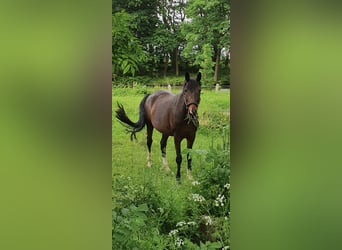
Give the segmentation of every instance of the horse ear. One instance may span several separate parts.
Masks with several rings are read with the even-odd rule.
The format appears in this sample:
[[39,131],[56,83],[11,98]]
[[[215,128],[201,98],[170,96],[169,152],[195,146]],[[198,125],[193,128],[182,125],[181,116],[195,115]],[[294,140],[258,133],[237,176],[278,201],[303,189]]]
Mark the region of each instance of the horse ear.
[[185,76],[185,80],[188,81],[190,80],[190,76],[188,72],[186,72]]
[[199,72],[197,76],[197,80],[196,78],[197,82],[200,82],[201,78],[201,72]]

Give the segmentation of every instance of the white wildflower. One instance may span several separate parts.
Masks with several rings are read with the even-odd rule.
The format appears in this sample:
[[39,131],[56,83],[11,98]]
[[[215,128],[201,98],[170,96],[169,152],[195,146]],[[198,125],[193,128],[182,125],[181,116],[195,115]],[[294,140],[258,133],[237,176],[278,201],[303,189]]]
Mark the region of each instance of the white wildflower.
[[200,185],[200,182],[196,181],[192,181],[192,184],[193,186]]
[[192,225],[192,226],[196,225],[196,222],[192,221],[188,222],[187,221],[187,225]]
[[223,218],[226,220],[228,220],[228,217],[226,216]]
[[225,246],[221,249],[223,250],[227,250],[231,248],[229,246]]
[[224,202],[225,198],[224,195],[219,194],[217,198],[216,197],[214,204],[215,202],[215,206],[224,206]]
[[178,222],[176,225],[176,227],[181,227],[187,224],[185,221],[180,221],[182,222]]
[[205,221],[205,225],[212,225],[213,222],[210,216],[203,216],[203,217]]
[[158,208],[158,209],[161,214],[164,213],[164,209],[162,208]]
[[228,183],[224,185],[224,188],[229,189],[230,189],[230,184]]
[[169,233],[169,236],[171,236],[175,235],[179,232],[176,228],[175,230],[171,230]]
[[176,238],[175,243],[176,247],[180,247],[185,244],[184,243],[184,242],[181,238],[177,237],[177,240]]
[[198,194],[192,194],[192,199],[196,202],[201,202],[205,201],[205,198],[202,196]]

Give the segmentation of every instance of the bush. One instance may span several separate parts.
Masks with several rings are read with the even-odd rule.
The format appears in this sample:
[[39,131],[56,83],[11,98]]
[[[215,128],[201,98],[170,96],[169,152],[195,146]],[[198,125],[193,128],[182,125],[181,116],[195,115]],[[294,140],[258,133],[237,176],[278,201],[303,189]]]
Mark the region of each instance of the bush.
[[190,202],[187,203],[186,212],[187,218],[196,223],[193,227],[186,226],[183,228],[173,228],[178,230],[176,236],[184,240],[185,249],[192,249],[190,244],[194,244],[198,247],[193,249],[216,249],[226,247],[230,245],[229,237],[230,233],[230,175],[229,152],[229,132],[228,127],[222,127],[222,144],[217,145],[216,148],[212,147],[208,150],[189,150],[193,156],[204,158],[206,164],[202,164],[197,175],[197,181],[193,181],[191,191],[189,198]]
[[162,214],[159,209],[161,200],[152,184],[148,182],[143,184],[133,183],[132,178],[121,176],[113,176],[112,219],[112,249],[163,249],[158,247],[163,241],[158,229],[158,222]]
[[200,125],[198,131],[198,133],[205,134],[203,135],[214,137],[220,137],[224,134],[222,134],[222,129],[225,129],[227,132],[229,129],[229,121],[230,117],[228,113],[227,112],[217,111],[211,111],[209,112],[204,112],[199,114],[200,118],[199,117]]
[[133,87],[134,85],[138,86],[137,85],[143,86],[150,85],[152,81],[152,78],[147,76],[141,76],[129,77],[125,76],[127,77],[115,77],[112,82],[112,86],[117,88],[121,87]]

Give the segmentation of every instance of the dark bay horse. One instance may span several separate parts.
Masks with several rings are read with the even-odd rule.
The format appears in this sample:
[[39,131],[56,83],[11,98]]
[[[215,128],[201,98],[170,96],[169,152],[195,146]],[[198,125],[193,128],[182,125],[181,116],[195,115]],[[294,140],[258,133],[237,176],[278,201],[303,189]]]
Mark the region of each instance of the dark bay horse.
[[[128,128],[127,131],[131,133],[131,140],[135,137],[135,133],[141,131],[146,124],[147,130],[147,147],[148,151],[147,160],[147,166],[151,168],[151,149],[153,128],[157,129],[162,134],[162,138],[160,142],[163,164],[166,170],[170,170],[166,158],[166,148],[168,137],[173,135],[176,152],[176,156],[177,170],[176,179],[180,181],[180,168],[182,160],[181,149],[181,140],[187,139],[187,148],[191,149],[195,139],[198,123],[197,109],[200,102],[201,84],[200,86],[201,74],[199,71],[196,79],[191,79],[189,73],[185,73],[185,81],[183,87],[182,92],[176,95],[167,91],[157,91],[151,94],[146,95],[141,101],[139,109],[139,120],[133,123],[128,117],[122,105],[118,103],[118,108],[116,111],[116,118],[124,124]],[[191,174],[191,156],[187,153],[188,174]]]

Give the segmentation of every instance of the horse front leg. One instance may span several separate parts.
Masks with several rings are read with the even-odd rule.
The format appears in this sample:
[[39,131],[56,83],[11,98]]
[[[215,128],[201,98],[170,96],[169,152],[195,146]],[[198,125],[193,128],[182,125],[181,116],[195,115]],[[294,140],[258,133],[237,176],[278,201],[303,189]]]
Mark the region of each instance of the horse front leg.
[[[187,152],[187,175],[188,179],[192,180],[192,173],[191,175],[192,167],[192,160],[190,152]],[[194,141],[194,137],[191,137],[187,138],[187,147],[188,149],[192,149],[192,148]]]
[[174,137],[174,141],[176,152],[176,156],[177,170],[176,179],[179,183],[181,175],[180,174],[180,169],[182,161],[181,148],[181,138],[175,135]]
[[164,168],[168,173],[170,170],[166,157],[166,149],[167,141],[169,136],[163,134],[162,137],[161,142],[160,140],[160,144],[162,155],[162,160]]

